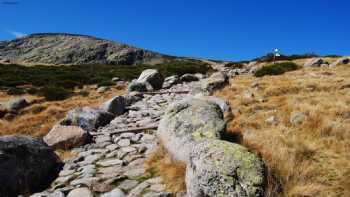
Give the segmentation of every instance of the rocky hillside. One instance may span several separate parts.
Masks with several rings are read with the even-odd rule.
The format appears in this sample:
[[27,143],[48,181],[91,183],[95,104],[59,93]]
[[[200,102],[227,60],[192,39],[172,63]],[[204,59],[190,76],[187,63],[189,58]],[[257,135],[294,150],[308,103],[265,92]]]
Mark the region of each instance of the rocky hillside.
[[34,34],[21,38],[9,41],[0,42],[0,60],[7,62],[12,62],[26,64],[71,65],[94,64],[124,65],[151,64],[160,63],[172,57],[168,56],[146,50],[133,47],[123,44],[89,36],[60,33],[41,33],[39,34]]

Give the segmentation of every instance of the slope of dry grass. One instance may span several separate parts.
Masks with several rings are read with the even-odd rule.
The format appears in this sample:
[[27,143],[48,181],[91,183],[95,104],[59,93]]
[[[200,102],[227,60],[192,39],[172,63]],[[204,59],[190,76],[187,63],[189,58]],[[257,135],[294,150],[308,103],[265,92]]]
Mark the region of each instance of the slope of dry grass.
[[[266,76],[262,78],[256,78],[252,76],[239,76],[233,79],[231,85],[215,93],[215,95],[227,99],[232,106],[235,116],[228,124],[229,131],[241,136],[240,144],[242,143],[261,155],[267,165],[269,185],[267,196],[290,196],[294,197],[319,196],[350,196],[350,83],[350,66],[340,66],[332,69],[328,68],[304,69],[277,76]],[[307,116],[306,120],[300,125],[292,125],[289,118],[293,112],[304,112]],[[270,124],[265,120],[273,116],[277,120],[276,124]]]
[[[35,137],[41,137],[47,134],[55,123],[57,123],[60,119],[64,118],[67,112],[72,109],[78,107],[88,106],[97,107],[102,103],[107,100],[115,96],[123,94],[126,88],[124,87],[113,88],[106,92],[102,94],[97,94],[95,88],[88,86],[84,88],[84,91],[89,92],[89,96],[79,96],[81,95],[74,96],[62,101],[47,102],[45,99],[39,97],[28,95],[23,95],[27,100],[33,104],[26,108],[18,115],[12,120],[8,120],[0,119],[0,135],[16,134],[17,135],[29,135]],[[0,92],[0,101],[7,101],[15,96],[10,96],[3,92]]]

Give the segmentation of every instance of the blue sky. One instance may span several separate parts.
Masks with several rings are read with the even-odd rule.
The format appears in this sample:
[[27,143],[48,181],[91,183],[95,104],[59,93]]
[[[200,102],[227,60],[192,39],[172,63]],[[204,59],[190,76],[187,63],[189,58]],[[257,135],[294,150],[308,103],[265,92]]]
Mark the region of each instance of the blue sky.
[[16,5],[0,4],[0,40],[8,40],[24,34],[43,32],[63,32],[85,34],[117,41],[167,54],[184,56],[231,60],[238,60],[249,59],[260,56],[277,48],[286,54],[314,52],[322,55],[331,54],[350,55],[350,1],[345,0],[216,0],[63,0],[6,0],[20,2]]

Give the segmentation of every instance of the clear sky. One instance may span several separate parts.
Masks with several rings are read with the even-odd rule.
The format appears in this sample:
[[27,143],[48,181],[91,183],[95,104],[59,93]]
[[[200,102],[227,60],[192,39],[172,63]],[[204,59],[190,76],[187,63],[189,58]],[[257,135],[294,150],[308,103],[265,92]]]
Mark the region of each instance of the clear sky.
[[[266,54],[275,48],[279,48],[283,54],[303,53],[314,52],[322,55],[331,54],[350,55],[350,0],[344,0],[206,0],[0,0],[0,40],[8,40],[24,34],[43,32],[61,32],[85,34],[112,40],[172,55],[231,60],[238,60],[249,59]],[[7,2],[19,2],[14,5]]]

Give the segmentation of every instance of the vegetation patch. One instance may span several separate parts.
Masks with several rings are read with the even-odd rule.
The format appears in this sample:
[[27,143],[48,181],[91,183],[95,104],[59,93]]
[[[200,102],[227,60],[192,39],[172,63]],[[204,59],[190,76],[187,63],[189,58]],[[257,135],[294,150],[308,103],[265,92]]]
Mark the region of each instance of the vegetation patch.
[[[69,97],[75,88],[81,88],[85,85],[97,84],[99,86],[110,86],[115,84],[110,81],[114,77],[118,77],[125,81],[129,81],[138,77],[143,70],[148,69],[157,69],[165,76],[176,75],[174,74],[181,75],[188,73],[205,73],[211,70],[207,64],[197,60],[172,60],[161,64],[153,65],[125,66],[105,65],[90,65],[68,66],[32,66],[30,67],[13,64],[9,65],[4,65],[0,64],[0,89],[5,90],[10,94],[15,94],[17,95],[26,93],[42,95],[51,100],[57,100]],[[55,95],[50,96],[51,93]]]
[[293,71],[299,69],[300,67],[296,64],[292,62],[281,62],[283,63],[278,63],[266,66],[263,67],[256,71],[254,75],[257,77],[262,77],[266,75],[280,75],[285,73],[286,72]]

